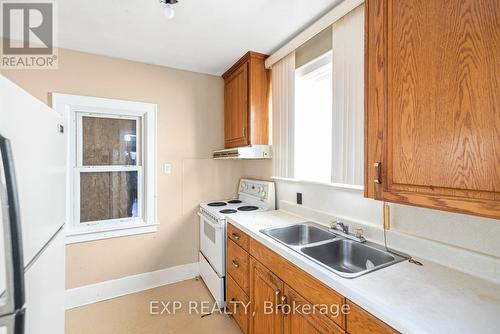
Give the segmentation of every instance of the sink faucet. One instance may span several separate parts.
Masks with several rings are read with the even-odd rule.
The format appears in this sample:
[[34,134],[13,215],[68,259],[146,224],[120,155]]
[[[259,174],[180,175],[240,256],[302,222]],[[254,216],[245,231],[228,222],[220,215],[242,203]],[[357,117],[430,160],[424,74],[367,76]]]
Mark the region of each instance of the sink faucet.
[[349,226],[338,220],[336,222],[335,220],[336,227],[340,227],[342,231],[346,234],[350,233],[349,232]]
[[356,229],[356,233],[354,234],[349,233],[349,226],[338,219],[337,219],[331,223],[330,231],[338,235],[352,240],[357,241],[362,243],[366,241],[366,240],[363,235],[363,229],[360,228]]

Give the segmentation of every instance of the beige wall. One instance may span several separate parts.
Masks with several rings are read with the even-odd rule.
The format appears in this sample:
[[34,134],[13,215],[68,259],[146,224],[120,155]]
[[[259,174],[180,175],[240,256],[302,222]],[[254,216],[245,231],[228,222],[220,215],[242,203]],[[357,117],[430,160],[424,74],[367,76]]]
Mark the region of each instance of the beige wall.
[[[236,196],[238,179],[245,173],[244,163],[237,161],[215,161],[210,158],[212,150],[223,147],[223,80],[217,77],[66,50],[59,50],[59,70],[37,70],[1,71],[4,75],[44,102],[48,103],[49,93],[54,92],[157,103],[158,107],[158,207],[159,231],[155,233],[76,244],[67,246],[67,288],[73,288],[103,281],[184,264],[196,262],[199,243],[196,210],[200,201]],[[162,165],[167,162],[173,165],[172,175],[162,173]],[[252,170],[260,169],[257,163]]]

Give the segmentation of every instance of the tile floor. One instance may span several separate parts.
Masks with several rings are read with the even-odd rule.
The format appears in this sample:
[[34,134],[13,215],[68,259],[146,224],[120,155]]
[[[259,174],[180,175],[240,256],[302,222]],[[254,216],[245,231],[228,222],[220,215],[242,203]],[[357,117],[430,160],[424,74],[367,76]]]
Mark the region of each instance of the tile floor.
[[[168,334],[209,333],[240,334],[239,328],[231,317],[218,313],[203,317],[200,315],[212,310],[213,300],[203,281],[196,279],[185,281],[129,295],[66,311],[66,334]],[[153,300],[153,312],[161,313],[163,309],[162,301],[166,306],[168,301],[182,301],[182,308],[173,314],[168,314],[163,310],[163,314],[150,314],[150,309]],[[189,301],[196,301],[191,305],[196,312],[189,313]],[[168,304],[168,310],[173,313],[173,304]],[[204,300],[205,304],[197,303]]]

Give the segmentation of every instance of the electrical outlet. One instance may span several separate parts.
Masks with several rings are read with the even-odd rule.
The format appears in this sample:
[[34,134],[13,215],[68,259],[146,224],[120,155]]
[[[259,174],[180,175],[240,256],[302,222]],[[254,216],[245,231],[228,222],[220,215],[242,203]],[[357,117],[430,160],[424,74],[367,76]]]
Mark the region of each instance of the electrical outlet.
[[296,203],[300,205],[302,205],[302,193],[297,193],[296,199]]

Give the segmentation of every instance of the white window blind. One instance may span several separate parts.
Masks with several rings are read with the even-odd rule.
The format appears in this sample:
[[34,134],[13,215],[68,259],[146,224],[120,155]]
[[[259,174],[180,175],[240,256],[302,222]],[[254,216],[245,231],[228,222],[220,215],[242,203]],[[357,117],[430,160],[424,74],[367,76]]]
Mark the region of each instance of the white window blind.
[[295,90],[295,52],[291,53],[272,66],[272,80],[273,84],[272,89],[273,127],[273,173],[275,177],[288,178],[293,177],[293,152],[294,106],[295,100],[294,96]]
[[295,57],[294,52],[272,66],[273,91],[273,167],[274,177],[316,182],[341,184],[358,186],[363,185],[363,124],[364,102],[364,6],[360,5],[332,25],[332,51],[295,70]]
[[333,52],[333,111],[332,122],[333,126],[332,149],[332,183],[338,183],[356,185],[363,185],[363,167],[364,163],[363,154],[364,75],[364,5],[361,5],[333,24],[332,44]]

